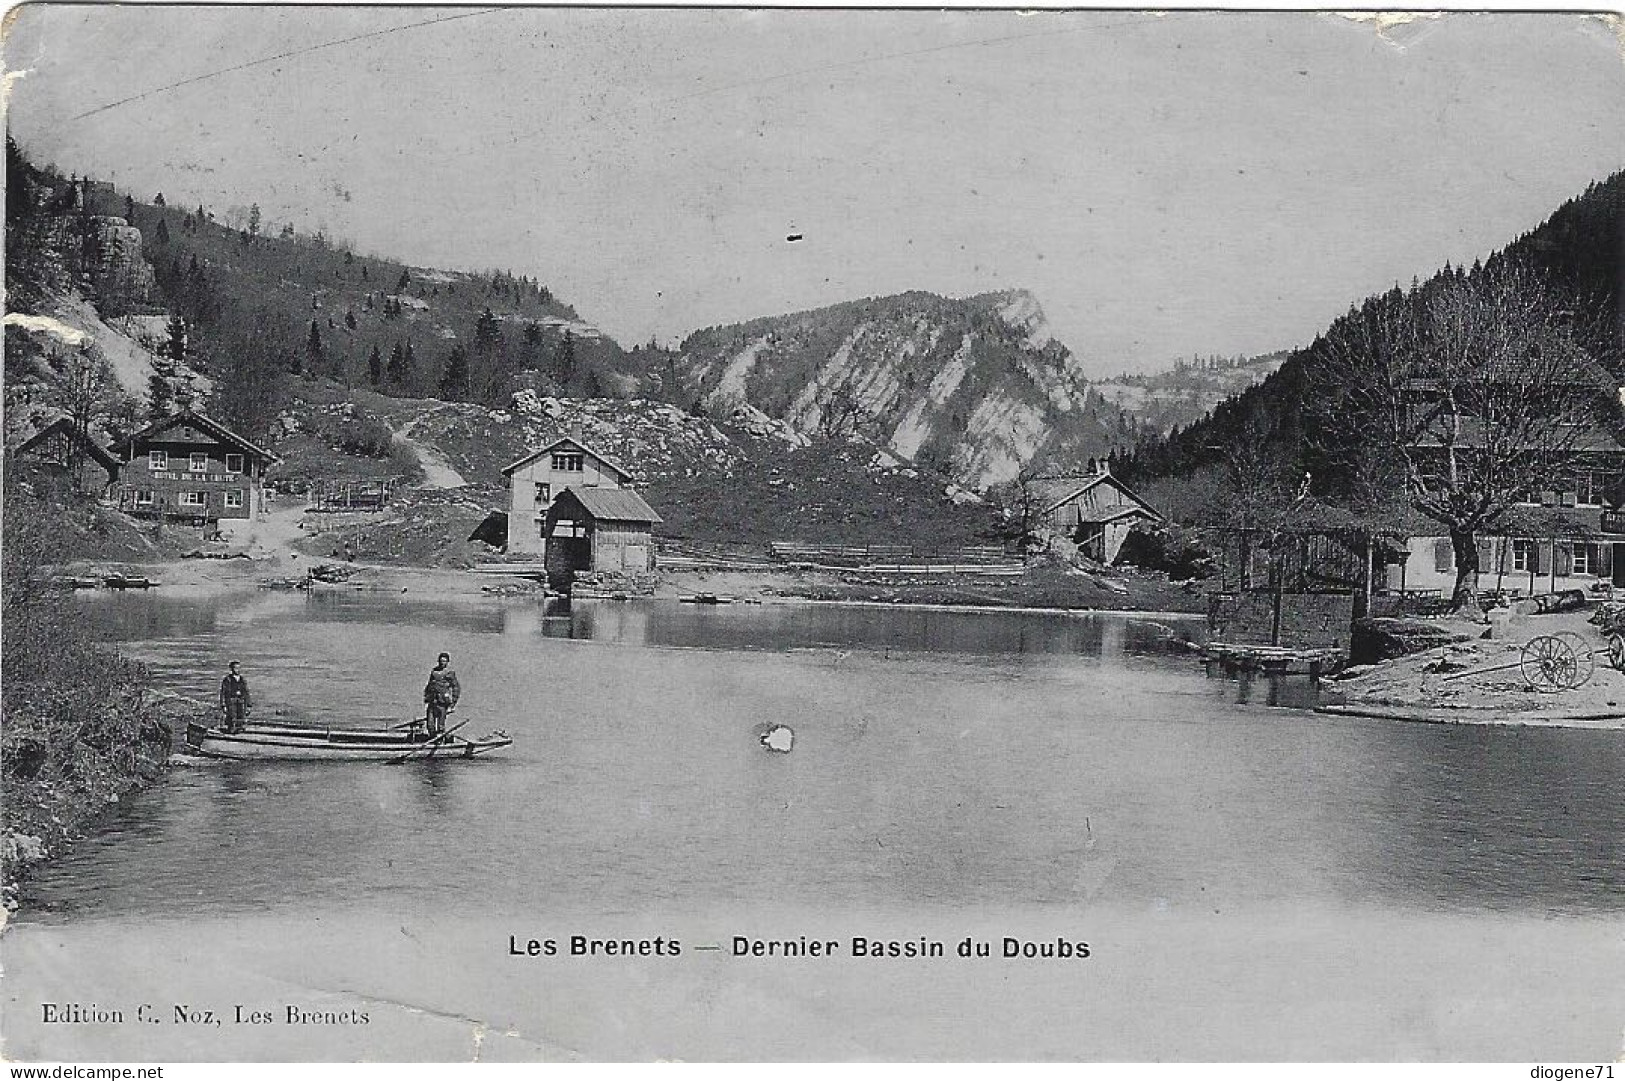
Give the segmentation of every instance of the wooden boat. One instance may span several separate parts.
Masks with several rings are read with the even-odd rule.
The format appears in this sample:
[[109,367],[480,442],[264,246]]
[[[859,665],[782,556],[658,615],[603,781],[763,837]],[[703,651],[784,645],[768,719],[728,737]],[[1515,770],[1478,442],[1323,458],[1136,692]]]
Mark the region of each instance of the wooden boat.
[[103,584],[110,589],[149,589],[158,584],[145,576],[131,576],[118,573],[104,577]]
[[402,762],[431,758],[470,758],[511,745],[512,739],[500,730],[473,740],[457,733],[462,723],[431,739],[419,728],[351,729],[268,723],[249,723],[238,733],[193,722],[187,725],[186,742],[188,751],[207,757],[246,760]]

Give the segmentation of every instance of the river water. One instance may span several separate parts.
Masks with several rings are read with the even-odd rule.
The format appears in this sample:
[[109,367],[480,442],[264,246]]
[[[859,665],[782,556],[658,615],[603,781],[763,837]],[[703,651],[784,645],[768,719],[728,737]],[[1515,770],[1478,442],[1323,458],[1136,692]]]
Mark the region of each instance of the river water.
[[[20,1059],[1297,1059],[1614,1060],[1625,1037],[1625,743],[1619,733],[1415,725],[1314,715],[1308,685],[1210,679],[1186,646],[1201,626],[1176,617],[1003,614],[824,606],[695,607],[656,602],[433,601],[374,593],[239,593],[96,596],[86,609],[165,689],[208,699],[228,659],[241,659],[261,717],[322,721],[411,716],[435,653],[453,654],[469,735],[504,728],[516,743],[488,759],[385,766],[190,762],[114,811],[107,828],[35,877],[3,942],[6,1052]],[[836,941],[830,957],[733,956],[734,938]],[[855,938],[943,946],[944,957],[853,957]],[[649,941],[648,956],[570,956],[570,938]],[[72,1003],[123,1016],[103,1023],[46,1024],[44,1003]],[[793,752],[770,754],[756,738],[771,723],[794,730]]]

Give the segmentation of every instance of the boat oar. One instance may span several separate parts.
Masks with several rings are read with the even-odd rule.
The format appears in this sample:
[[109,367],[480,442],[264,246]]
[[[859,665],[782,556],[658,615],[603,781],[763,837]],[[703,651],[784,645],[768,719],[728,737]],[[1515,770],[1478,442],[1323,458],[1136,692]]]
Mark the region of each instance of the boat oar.
[[388,764],[399,764],[417,758],[432,757],[435,750],[445,747],[449,744],[454,733],[469,722],[462,721],[429,740],[423,744],[397,757],[386,760]]
[[[389,726],[390,730],[395,730],[408,729],[414,726],[427,723],[427,717],[426,716],[393,724]],[[456,710],[455,704],[447,709],[448,716]]]

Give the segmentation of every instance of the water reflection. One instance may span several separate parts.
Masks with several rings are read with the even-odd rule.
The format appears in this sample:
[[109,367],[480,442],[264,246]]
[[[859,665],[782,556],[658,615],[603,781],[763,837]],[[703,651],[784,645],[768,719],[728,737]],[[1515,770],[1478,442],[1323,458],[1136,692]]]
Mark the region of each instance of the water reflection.
[[[1189,647],[1201,625],[1158,618],[950,612],[831,606],[730,606],[517,600],[460,604],[384,596],[279,599],[240,619],[254,595],[197,601],[148,597],[93,607],[165,685],[207,697],[225,656],[244,656],[262,710],[343,722],[418,709],[424,675],[439,649],[454,654],[472,732],[504,727],[517,742],[491,759],[348,768],[320,764],[220,763],[184,768],[119,811],[114,828],[45,870],[29,887],[33,898],[76,910],[169,911],[179,896],[227,910],[311,900],[330,905],[385,903],[434,911],[457,901],[510,910],[543,904],[655,905],[666,899],[808,903],[1066,903],[1098,897],[1119,905],[1217,909],[1300,898],[1356,906],[1615,912],[1622,910],[1623,754],[1614,734],[1409,726],[1252,707],[1312,702],[1308,680],[1209,678]],[[768,720],[796,730],[793,754],[766,754],[753,735]]]

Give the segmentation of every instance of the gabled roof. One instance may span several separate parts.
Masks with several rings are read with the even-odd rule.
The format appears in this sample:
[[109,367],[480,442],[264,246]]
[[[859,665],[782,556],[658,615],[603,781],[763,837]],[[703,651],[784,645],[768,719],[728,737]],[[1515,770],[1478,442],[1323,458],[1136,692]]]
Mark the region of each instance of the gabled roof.
[[216,421],[193,410],[187,409],[164,417],[130,436],[126,442],[131,446],[140,441],[153,439],[164,432],[182,424],[192,424],[222,442],[237,447],[245,453],[259,458],[268,463],[280,460],[275,454],[258,446]]
[[1043,508],[1042,513],[1047,514],[1104,483],[1108,483],[1156,520],[1163,521],[1163,516],[1114,476],[1108,473],[1101,473],[1093,476],[1079,484],[1062,489],[1066,494],[1059,498],[1051,498]]
[[1140,505],[1118,505],[1079,511],[1079,521],[1092,524],[1104,524],[1132,517],[1148,517],[1154,520],[1159,520],[1160,516]]
[[118,459],[87,436],[76,435],[72,419],[64,415],[46,425],[18,446],[14,453],[21,454],[35,447],[56,434],[64,434],[80,443],[92,458],[108,470],[116,470],[121,463]]
[[555,498],[554,506],[567,497],[573,497],[597,520],[628,521],[655,524],[663,520],[635,491],[619,488],[584,487],[580,488],[567,488]]
[[632,474],[613,459],[605,455],[579,438],[572,436],[564,436],[528,453],[500,470],[504,476],[509,475],[563,445],[568,444],[592,456],[617,473],[621,480],[631,479]]

